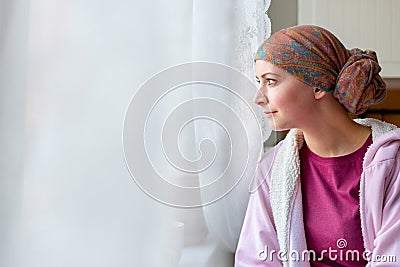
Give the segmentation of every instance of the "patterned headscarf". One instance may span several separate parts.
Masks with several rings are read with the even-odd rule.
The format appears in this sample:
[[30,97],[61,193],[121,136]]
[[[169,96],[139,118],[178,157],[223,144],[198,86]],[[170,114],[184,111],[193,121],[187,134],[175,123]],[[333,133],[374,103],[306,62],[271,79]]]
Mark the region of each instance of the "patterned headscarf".
[[330,32],[320,27],[311,25],[303,25],[289,28],[279,31],[270,36],[260,47],[256,53],[255,60],[265,60],[283,69],[308,85],[318,88],[331,93],[351,114],[360,114],[366,111],[369,106],[382,102],[386,95],[386,86],[379,74],[381,68],[378,63],[377,57],[374,51],[369,50],[363,51],[357,48],[348,51],[341,42]]

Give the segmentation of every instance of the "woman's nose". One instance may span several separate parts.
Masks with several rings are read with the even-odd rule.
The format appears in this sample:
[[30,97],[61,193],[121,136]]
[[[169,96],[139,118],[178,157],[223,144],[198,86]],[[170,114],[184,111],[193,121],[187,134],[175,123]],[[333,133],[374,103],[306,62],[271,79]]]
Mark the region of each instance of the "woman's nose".
[[268,100],[266,96],[261,90],[261,88],[259,88],[256,93],[253,99],[253,102],[258,105],[263,106],[261,105],[266,105],[268,102]]

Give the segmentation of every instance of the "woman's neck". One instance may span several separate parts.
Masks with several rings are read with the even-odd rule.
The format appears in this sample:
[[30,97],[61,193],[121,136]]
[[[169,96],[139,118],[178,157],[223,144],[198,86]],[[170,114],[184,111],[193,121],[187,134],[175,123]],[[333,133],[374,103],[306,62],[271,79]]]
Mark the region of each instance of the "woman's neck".
[[336,120],[323,120],[324,122],[302,129],[305,141],[310,150],[322,157],[335,157],[349,154],[361,148],[362,146],[368,138],[371,132],[370,128],[357,123],[352,120],[345,113],[345,116],[339,116],[334,119]]

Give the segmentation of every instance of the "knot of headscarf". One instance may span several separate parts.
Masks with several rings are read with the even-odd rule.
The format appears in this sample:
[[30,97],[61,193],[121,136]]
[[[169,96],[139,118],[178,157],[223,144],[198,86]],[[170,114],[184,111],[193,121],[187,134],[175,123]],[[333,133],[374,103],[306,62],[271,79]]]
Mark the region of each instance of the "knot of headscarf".
[[379,74],[381,69],[378,63],[375,52],[369,50],[365,51],[358,49],[347,50],[341,42],[329,31],[320,27],[312,25],[302,25],[281,30],[273,34],[261,45],[256,54],[255,60],[265,60],[283,69],[308,85],[319,88],[332,94],[350,113],[357,114],[365,112],[369,106],[380,103],[384,98],[386,94],[386,86]]
[[375,51],[369,50],[364,51],[356,48],[349,51],[350,56],[338,76],[336,86],[333,92],[333,96],[348,109],[350,113],[359,114],[365,112],[369,106],[382,102],[386,94],[386,86],[379,74],[381,68],[379,65]]

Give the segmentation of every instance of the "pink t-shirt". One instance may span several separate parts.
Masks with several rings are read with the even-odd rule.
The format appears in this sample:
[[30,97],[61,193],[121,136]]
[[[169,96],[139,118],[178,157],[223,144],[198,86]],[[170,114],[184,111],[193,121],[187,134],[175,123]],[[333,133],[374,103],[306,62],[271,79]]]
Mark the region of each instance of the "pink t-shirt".
[[[371,135],[363,146],[356,151],[348,155],[328,158],[321,157],[312,152],[305,144],[300,152],[301,172],[301,179],[303,199],[303,208],[305,231],[308,249],[316,252],[316,261],[311,262],[311,266],[364,266],[368,263],[363,258],[364,249],[361,228],[359,205],[359,190],[363,159],[368,147],[372,144]],[[356,259],[358,254],[359,260]]]

